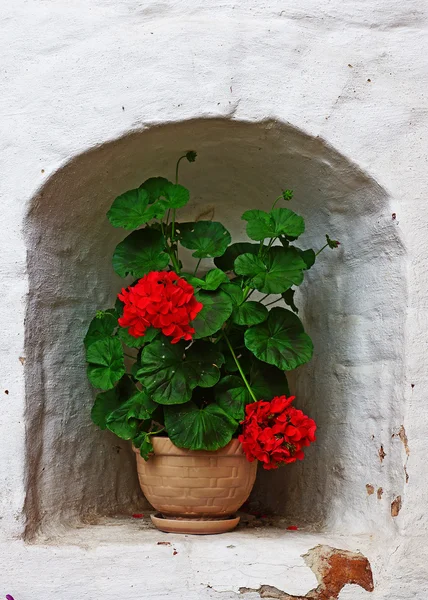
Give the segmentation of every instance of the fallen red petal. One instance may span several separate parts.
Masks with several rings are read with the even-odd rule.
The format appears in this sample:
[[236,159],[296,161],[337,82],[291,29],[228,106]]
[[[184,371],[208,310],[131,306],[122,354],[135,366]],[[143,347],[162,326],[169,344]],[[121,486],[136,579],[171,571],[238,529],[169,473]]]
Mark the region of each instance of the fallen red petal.
[[298,527],[293,525],[294,526],[291,526],[287,527],[287,530],[296,531],[298,530]]
[[139,519],[144,518],[144,514],[143,514],[137,513],[139,514],[133,514],[132,517],[136,519]]

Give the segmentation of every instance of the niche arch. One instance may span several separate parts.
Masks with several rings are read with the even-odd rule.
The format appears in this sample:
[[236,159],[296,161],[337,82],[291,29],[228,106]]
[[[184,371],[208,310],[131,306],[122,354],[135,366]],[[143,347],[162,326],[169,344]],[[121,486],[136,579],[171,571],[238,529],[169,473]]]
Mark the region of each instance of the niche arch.
[[[111,254],[126,232],[110,227],[105,215],[114,197],[154,174],[173,178],[176,157],[190,148],[198,151],[198,161],[181,169],[180,181],[192,191],[185,217],[191,219],[203,214],[226,223],[236,241],[245,238],[245,224],[239,216],[247,208],[269,209],[273,200],[285,186],[296,191],[291,207],[306,218],[307,230],[301,243],[320,248],[326,232],[342,242],[339,252],[325,251],[296,296],[303,321],[315,344],[315,358],[290,377],[291,389],[298,397],[297,404],[319,422],[318,443],[309,449],[304,462],[268,474],[261,471],[251,502],[262,510],[289,517],[294,522],[346,532],[370,532],[392,526],[388,501],[368,502],[366,484],[382,487],[386,497],[400,495],[403,485],[400,449],[391,438],[392,429],[400,424],[402,405],[404,313],[406,304],[405,255],[385,190],[370,176],[320,138],[310,136],[287,123],[270,120],[258,122],[203,118],[153,126],[87,150],[55,172],[32,201],[26,219],[29,288],[26,324],[27,536],[33,535],[37,529],[62,522],[73,523],[141,509],[143,500],[139,491],[132,454],[126,443],[90,424],[92,393],[86,378],[82,338],[95,310],[110,305],[121,284],[111,268]],[[389,460],[381,464],[378,452],[381,445]]]

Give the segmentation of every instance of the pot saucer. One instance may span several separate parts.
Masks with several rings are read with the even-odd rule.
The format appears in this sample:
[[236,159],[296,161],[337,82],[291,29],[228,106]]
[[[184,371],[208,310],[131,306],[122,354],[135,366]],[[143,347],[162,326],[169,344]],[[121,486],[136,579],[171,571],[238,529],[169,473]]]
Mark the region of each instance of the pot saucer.
[[238,524],[241,518],[235,516],[224,519],[214,520],[179,519],[167,518],[159,513],[150,516],[154,525],[160,530],[167,533],[174,533],[191,534],[204,535],[224,533],[233,530]]

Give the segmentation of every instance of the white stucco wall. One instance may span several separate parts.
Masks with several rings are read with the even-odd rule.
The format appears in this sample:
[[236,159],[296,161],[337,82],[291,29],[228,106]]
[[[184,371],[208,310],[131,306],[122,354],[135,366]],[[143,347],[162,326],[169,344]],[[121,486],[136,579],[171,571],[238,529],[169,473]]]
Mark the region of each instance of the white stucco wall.
[[[426,338],[428,291],[425,195],[427,188],[427,10],[421,2],[324,0],[218,3],[213,0],[148,2],[110,0],[38,1],[16,0],[1,7],[0,24],[2,39],[0,142],[2,221],[0,276],[3,285],[1,355],[1,534],[5,550],[0,595],[10,591],[17,564],[26,559],[17,540],[24,532],[26,504],[30,528],[41,519],[48,524],[90,513],[130,510],[140,502],[125,451],[111,453],[113,441],[93,431],[85,412],[91,400],[77,343],[93,309],[103,304],[114,287],[107,264],[118,235],[101,220],[114,195],[148,175],[170,173],[176,152],[192,147],[199,152],[198,162],[188,167],[182,181],[190,187],[196,202],[189,208],[197,213],[204,198],[238,235],[243,226],[235,220],[247,199],[263,207],[282,184],[296,189],[296,207],[307,217],[311,241],[326,230],[344,242],[340,253],[326,256],[302,294],[307,325],[318,347],[316,359],[293,382],[305,405],[323,425],[319,446],[312,449],[306,465],[290,471],[290,478],[265,476],[256,497],[276,510],[344,534],[369,533],[381,540],[370,556],[378,571],[374,598],[423,598],[427,577],[423,543],[428,481]],[[399,495],[403,504],[398,517],[391,517],[390,504]],[[385,490],[381,500],[367,494],[366,484]],[[408,438],[409,456],[398,433],[403,426]],[[15,600],[33,597],[25,585]],[[117,546],[111,540],[111,556],[122,555]],[[34,570],[46,560],[34,554]],[[230,561],[219,549],[216,560]],[[378,453],[382,445],[386,456],[381,464]],[[109,141],[102,149],[81,155]]]

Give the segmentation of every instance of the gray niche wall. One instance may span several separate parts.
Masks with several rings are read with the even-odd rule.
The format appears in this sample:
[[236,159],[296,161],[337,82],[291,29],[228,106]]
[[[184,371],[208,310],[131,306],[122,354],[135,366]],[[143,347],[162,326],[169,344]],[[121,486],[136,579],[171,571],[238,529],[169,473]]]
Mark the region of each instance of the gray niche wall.
[[[180,181],[191,190],[191,201],[180,218],[219,219],[230,229],[235,241],[245,239],[245,224],[239,217],[248,208],[268,209],[284,187],[296,190],[291,207],[306,218],[307,231],[302,238],[303,247],[322,247],[325,232],[342,242],[339,251],[325,251],[296,295],[301,317],[315,344],[314,360],[291,375],[290,385],[297,397],[296,404],[316,419],[319,427],[317,444],[310,448],[303,463],[285,467],[274,473],[260,473],[252,498],[257,505],[296,521],[341,530],[372,531],[392,524],[387,496],[400,495],[403,484],[400,449],[390,434],[399,426],[403,408],[399,390],[403,380],[403,327],[406,298],[405,257],[385,191],[370,177],[319,138],[313,138],[287,124],[271,121],[253,122],[201,119],[151,127],[89,150],[54,173],[31,204],[26,221],[29,285],[26,337],[27,446],[28,450],[27,535],[31,536],[39,527],[95,519],[100,515],[132,512],[145,506],[136,479],[134,460],[128,444],[93,426],[89,417],[93,394],[87,381],[82,339],[95,310],[110,307],[122,283],[113,273],[110,260],[115,246],[128,232],[110,227],[105,215],[114,197],[156,174],[173,178],[176,158],[189,148],[199,152],[195,164],[182,163]],[[383,488],[385,501],[367,502],[366,483]],[[378,455],[381,445],[388,458],[382,463]]]

